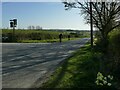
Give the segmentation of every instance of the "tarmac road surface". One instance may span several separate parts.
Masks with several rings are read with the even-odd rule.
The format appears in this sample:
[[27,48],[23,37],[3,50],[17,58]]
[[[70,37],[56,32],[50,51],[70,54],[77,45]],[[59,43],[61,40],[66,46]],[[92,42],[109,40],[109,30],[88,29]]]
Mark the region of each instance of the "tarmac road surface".
[[2,88],[28,88],[39,87],[39,86],[49,75],[49,73],[52,73],[59,64],[61,62],[67,58],[72,55],[72,53],[84,45],[89,39],[90,38],[85,38],[81,39],[73,40],[67,42],[57,43],[2,43]]

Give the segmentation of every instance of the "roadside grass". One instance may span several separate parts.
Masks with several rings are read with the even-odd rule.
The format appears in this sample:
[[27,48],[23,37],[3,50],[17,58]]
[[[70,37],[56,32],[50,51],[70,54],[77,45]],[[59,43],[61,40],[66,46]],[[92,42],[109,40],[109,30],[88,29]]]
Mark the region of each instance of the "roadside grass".
[[95,88],[97,87],[95,83],[96,79],[96,76],[99,70],[100,65],[99,60],[101,58],[102,54],[99,52],[97,52],[91,49],[89,44],[88,44],[83,47],[81,47],[78,51],[74,53],[74,55],[64,61],[62,65],[59,67],[57,69],[50,77],[49,80],[44,83],[43,84],[40,88]]
[[[19,43],[50,43],[59,42],[59,39],[47,39],[45,40],[22,40],[16,41]],[[62,39],[62,42],[70,41],[67,39],[69,38],[66,38]],[[74,40],[79,39],[81,38],[72,38],[69,40]]]
[[43,43],[50,42],[58,42],[59,40],[59,34],[62,34],[63,41],[67,40],[69,34],[70,36],[70,38],[80,38],[89,37],[89,32],[84,32],[82,31],[77,33],[73,33],[65,30],[62,31],[61,29],[61,31],[57,30],[23,30],[21,29],[15,30],[14,41],[13,40],[13,30],[2,29],[1,32],[2,38],[2,42],[17,42],[28,43],[32,43],[45,42]]

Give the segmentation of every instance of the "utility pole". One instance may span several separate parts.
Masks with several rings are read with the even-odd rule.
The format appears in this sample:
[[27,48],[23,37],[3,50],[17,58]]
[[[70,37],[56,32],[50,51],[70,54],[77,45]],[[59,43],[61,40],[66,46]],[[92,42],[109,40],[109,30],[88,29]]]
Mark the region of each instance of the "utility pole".
[[90,22],[91,34],[91,47],[93,47],[93,26],[92,13],[92,4],[91,0],[90,1]]
[[17,25],[17,19],[12,19],[14,20],[10,20],[10,27],[13,28],[13,32],[12,39],[13,43],[15,40],[15,28]]

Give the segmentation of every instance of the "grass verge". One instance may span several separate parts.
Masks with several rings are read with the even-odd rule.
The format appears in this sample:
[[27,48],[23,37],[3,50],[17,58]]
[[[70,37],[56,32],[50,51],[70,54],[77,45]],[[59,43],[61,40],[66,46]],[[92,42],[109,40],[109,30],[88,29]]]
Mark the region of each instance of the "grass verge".
[[[46,40],[22,40],[16,41],[19,43],[50,43],[59,42],[59,39],[48,39]],[[70,41],[67,39],[69,38],[66,38],[62,39],[62,42]],[[72,38],[69,40],[75,40],[80,38]]]
[[74,55],[67,59],[65,61],[61,66],[57,68],[57,69],[50,78],[47,82],[42,85],[42,88],[96,88],[95,79],[96,81],[96,76],[99,70],[100,66],[99,66],[100,64],[99,59],[101,58],[102,54],[99,52],[97,52],[93,50],[92,51],[89,44],[86,45],[78,50],[78,51],[74,53]]

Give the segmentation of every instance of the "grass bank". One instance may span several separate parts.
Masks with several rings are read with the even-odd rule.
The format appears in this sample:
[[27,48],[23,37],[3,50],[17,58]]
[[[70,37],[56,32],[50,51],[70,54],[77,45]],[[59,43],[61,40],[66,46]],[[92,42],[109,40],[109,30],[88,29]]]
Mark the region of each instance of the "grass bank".
[[81,48],[76,52],[75,51],[74,55],[67,59],[65,61],[61,66],[57,68],[57,69],[50,78],[49,80],[42,85],[42,88],[95,88],[98,86],[95,84],[96,78],[97,73],[100,71],[100,60],[102,56],[102,54],[101,53],[94,50],[91,50],[90,46],[88,43],[87,45]]
[[[50,43],[59,42],[59,39],[48,39],[46,40],[22,40],[16,41],[19,43]],[[69,38],[66,38],[62,39],[62,42],[70,41],[67,39]],[[79,39],[81,38],[72,38],[69,40],[74,40]]]
[[[98,88],[107,90],[106,89],[106,88],[108,89],[119,90],[120,88],[120,34],[119,30],[113,30],[109,35],[109,45],[107,49],[106,47],[106,53],[101,52],[101,50],[98,50],[103,48],[96,45],[95,45],[93,49],[91,49],[89,44],[81,48],[76,52],[70,58],[66,59],[64,63],[59,67],[57,69],[49,79],[49,80],[44,83],[40,88],[91,88]],[[98,77],[98,71],[99,72],[101,72],[103,75],[102,77]],[[99,84],[95,83],[95,82],[99,80]],[[111,77],[109,76],[114,77],[110,80],[109,78]],[[99,73],[99,74],[100,76],[101,74]]]

